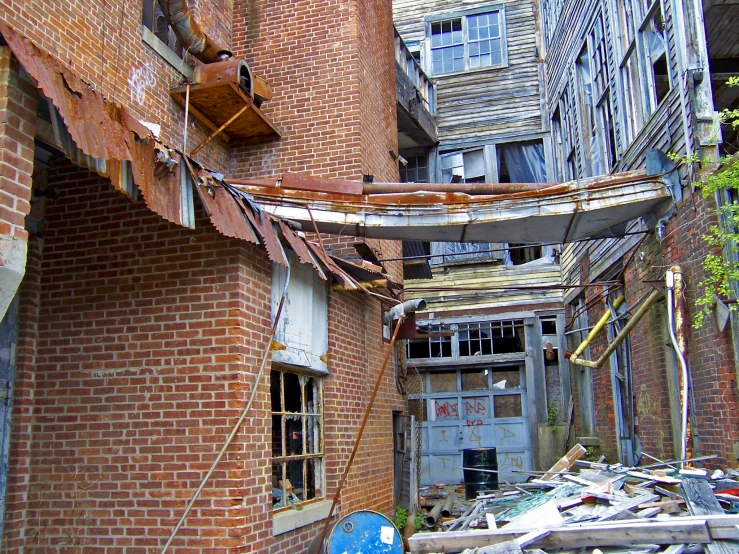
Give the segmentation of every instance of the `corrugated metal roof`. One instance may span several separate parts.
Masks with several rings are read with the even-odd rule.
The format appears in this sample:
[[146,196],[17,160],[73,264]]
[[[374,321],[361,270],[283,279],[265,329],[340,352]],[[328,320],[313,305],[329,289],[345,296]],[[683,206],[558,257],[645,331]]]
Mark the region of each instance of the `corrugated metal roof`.
[[402,252],[403,258],[410,258],[410,260],[404,260],[403,273],[405,279],[432,279],[432,274],[427,257],[428,253],[424,247],[424,243],[420,241],[404,241],[402,245]]

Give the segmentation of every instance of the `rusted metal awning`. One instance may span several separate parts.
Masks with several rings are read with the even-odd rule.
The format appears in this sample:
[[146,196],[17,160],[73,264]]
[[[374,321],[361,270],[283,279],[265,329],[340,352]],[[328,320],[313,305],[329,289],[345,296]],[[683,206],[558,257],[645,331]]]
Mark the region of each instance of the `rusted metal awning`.
[[[630,172],[564,183],[516,184],[474,184],[474,190],[483,194],[429,191],[424,190],[425,184],[410,185],[399,183],[364,185],[360,182],[327,180],[289,174],[266,185],[264,179],[251,182],[247,180],[231,181],[239,189],[252,194],[265,211],[291,220],[308,223],[314,220],[321,232],[392,240],[470,242],[568,242],[591,237],[651,212],[672,198],[670,184],[658,176],[650,176],[644,171]],[[368,189],[405,191],[380,194],[361,194]],[[328,186],[339,192],[325,192]]]
[[337,259],[325,252],[320,244],[310,243],[305,234],[277,216],[265,212],[249,195],[221,181],[218,177],[180,153],[161,144],[152,137],[150,131],[134,118],[127,109],[105,99],[61,62],[44,52],[1,21],[0,32],[21,64],[52,104],[52,123],[58,146],[75,162],[86,156],[85,166],[109,178],[118,190],[132,197],[133,184],[142,192],[148,208],[170,222],[194,228],[192,193],[196,190],[213,225],[223,235],[262,245],[271,261],[287,266],[282,243],[293,249],[301,262],[310,264],[324,281],[333,275],[344,290],[359,290],[368,273],[374,278],[390,279],[383,273],[368,272],[367,267],[344,264],[340,267]]

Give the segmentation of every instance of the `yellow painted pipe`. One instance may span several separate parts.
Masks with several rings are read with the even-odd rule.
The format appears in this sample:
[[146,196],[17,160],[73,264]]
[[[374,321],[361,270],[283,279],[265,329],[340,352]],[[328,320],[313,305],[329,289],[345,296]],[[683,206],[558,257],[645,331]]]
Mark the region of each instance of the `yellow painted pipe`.
[[[588,335],[577,348],[570,357],[570,362],[574,363],[585,350],[596,336],[607,324],[611,317],[611,310],[607,310],[592,329]],[[620,295],[612,304],[613,309],[617,309],[622,305],[625,300],[624,296]]]

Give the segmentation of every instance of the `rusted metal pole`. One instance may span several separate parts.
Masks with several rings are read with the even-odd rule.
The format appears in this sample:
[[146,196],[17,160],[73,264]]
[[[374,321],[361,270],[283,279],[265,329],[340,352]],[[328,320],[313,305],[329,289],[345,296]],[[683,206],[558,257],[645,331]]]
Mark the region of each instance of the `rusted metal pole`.
[[[250,107],[250,104],[246,104],[237,112],[229,119],[210,135],[205,139],[190,153],[190,157],[193,157],[204,147],[234,121]],[[188,93],[189,91],[189,84],[188,86]]]
[[405,315],[401,315],[396,325],[380,371],[377,378],[360,426],[350,457],[336,491],[325,523],[317,542],[319,546],[322,545],[328,531],[332,517],[351,468],[364,432],[365,428],[385,372],[390,359],[394,350],[394,345]]
[[561,183],[370,183],[366,183],[362,190],[363,194],[378,194],[411,193],[423,191],[446,193],[464,193],[472,195],[486,195],[507,194],[519,192],[536,191],[559,185]]

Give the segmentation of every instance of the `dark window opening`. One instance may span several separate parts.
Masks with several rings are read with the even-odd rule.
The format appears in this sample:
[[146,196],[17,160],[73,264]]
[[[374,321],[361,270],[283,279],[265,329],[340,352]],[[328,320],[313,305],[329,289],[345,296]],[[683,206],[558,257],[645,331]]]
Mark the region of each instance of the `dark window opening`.
[[525,247],[521,244],[510,244],[510,255],[513,265],[521,265],[533,261],[542,257],[543,255],[543,251],[541,246],[537,246]]
[[157,0],[144,0],[142,14],[142,24],[147,28],[154,33],[156,37],[178,56],[183,58],[184,50],[182,45],[176,36],[163,13],[159,7]]
[[272,416],[273,498],[273,507],[282,508],[317,498],[322,497],[322,464],[323,448],[322,425],[322,385],[319,378],[274,370],[271,373],[270,391]]
[[423,326],[418,328],[417,334],[429,336],[409,340],[407,344],[408,359],[439,358],[446,358],[452,356],[452,339],[450,329],[446,327],[435,325],[437,326]]

